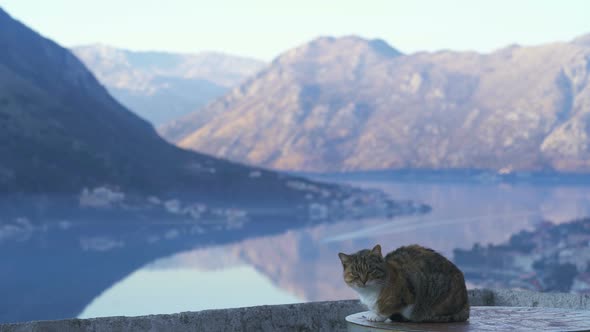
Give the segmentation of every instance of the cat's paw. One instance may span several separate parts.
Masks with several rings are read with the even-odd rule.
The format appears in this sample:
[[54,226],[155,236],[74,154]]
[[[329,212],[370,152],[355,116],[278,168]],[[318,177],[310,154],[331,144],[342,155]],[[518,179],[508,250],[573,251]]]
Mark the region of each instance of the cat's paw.
[[383,322],[388,318],[379,315],[373,312],[367,312],[363,317],[367,320],[373,322]]

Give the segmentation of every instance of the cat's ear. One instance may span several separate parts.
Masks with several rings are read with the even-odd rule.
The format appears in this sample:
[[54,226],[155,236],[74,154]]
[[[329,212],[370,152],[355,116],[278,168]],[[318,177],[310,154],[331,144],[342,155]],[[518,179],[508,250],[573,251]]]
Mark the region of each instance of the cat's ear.
[[339,253],[338,255],[343,265],[343,266],[349,263],[350,261],[350,255],[347,255],[343,253]]
[[382,256],[381,247],[378,243],[377,245],[375,245],[371,252],[373,254],[380,256]]

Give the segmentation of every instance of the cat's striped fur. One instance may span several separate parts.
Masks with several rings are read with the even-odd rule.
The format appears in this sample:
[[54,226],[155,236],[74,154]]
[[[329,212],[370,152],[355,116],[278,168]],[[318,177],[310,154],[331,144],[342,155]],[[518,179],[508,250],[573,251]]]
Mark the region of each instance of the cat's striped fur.
[[351,255],[339,254],[344,269],[343,274],[345,282],[351,287],[358,292],[361,300],[367,306],[371,312],[367,319],[375,321],[383,321],[389,318],[393,320],[406,320],[414,322],[440,322],[463,321],[469,319],[469,308],[467,292],[463,274],[454,264],[433,250],[417,245],[401,247],[383,257],[380,245],[376,245],[372,250],[365,249]]

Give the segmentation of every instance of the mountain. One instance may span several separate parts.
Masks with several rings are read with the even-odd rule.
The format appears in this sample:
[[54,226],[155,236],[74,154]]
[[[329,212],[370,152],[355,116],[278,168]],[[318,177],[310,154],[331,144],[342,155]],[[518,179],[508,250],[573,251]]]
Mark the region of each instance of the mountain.
[[[195,220],[203,211],[233,221],[243,216],[240,211],[215,209],[215,206],[262,208],[274,207],[274,214],[310,211],[312,219],[323,218],[332,211],[346,215],[346,204],[357,211],[359,204],[374,211],[384,204],[394,209],[398,206],[384,198],[383,194],[318,183],[269,171],[247,167],[175,147],[159,137],[152,126],[119,104],[72,53],[31,30],[0,9],[0,142],[0,204],[3,217],[16,218],[24,214],[46,213],[48,197],[75,197],[81,206],[118,207],[127,211],[138,211],[156,206],[171,213],[190,214]],[[190,201],[211,204],[208,206],[187,206],[176,198],[183,199],[188,196]],[[18,199],[26,194],[34,197],[33,203]],[[70,207],[75,203],[67,200],[62,206]],[[19,210],[18,203],[26,207]]]
[[586,35],[571,42],[526,47],[510,46],[488,54],[446,51],[403,55],[380,40],[367,40],[351,36],[339,38],[320,38],[282,54],[252,79],[199,111],[212,117],[207,121],[194,121],[192,114],[161,130],[163,135],[180,146],[236,161],[282,170],[313,171],[347,171],[415,168],[432,169],[481,169],[505,172],[534,171],[590,172],[590,83],[590,44]]
[[155,125],[160,125],[198,109],[226,92],[229,88],[239,85],[247,77],[254,74],[265,65],[262,61],[212,52],[207,52],[196,54],[180,54],[161,52],[138,52],[115,48],[103,45],[89,45],[72,48],[74,53],[95,75],[98,79],[118,101],[128,108]]

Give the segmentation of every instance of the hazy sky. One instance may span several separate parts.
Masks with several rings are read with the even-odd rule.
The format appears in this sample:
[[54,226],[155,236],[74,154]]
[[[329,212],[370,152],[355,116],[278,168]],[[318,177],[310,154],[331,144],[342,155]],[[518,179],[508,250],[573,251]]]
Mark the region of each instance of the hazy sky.
[[421,50],[447,49],[488,51],[513,43],[525,45],[568,40],[585,33],[590,33],[590,0],[431,0],[370,0],[358,1],[336,0],[301,0],[291,1],[269,0],[168,0],[164,1],[146,0],[0,0],[0,5],[12,15],[47,36],[66,46],[94,43],[100,43],[138,50],[163,50],[185,52],[213,50],[270,60],[283,51],[321,35],[341,35],[354,34],[369,38],[382,38],[401,51],[409,53]]

